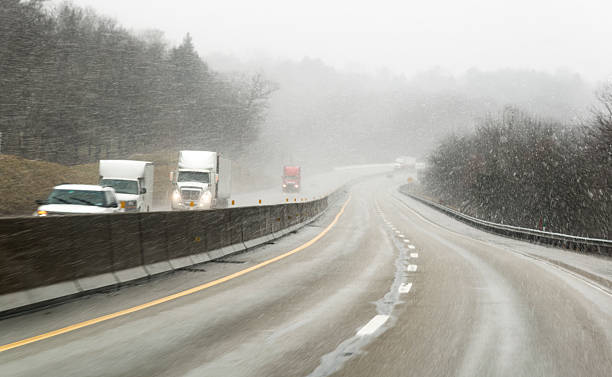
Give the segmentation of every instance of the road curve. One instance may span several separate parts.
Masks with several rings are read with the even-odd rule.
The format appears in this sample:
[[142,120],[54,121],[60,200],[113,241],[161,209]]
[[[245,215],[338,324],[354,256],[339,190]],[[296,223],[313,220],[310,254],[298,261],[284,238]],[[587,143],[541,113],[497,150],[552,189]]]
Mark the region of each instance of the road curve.
[[[396,183],[386,177],[367,180],[350,188],[351,199],[335,224],[317,241],[284,258],[209,288],[149,308],[0,353],[0,375],[5,376],[471,376],[609,376],[612,369],[612,294],[603,287],[527,255],[524,250],[539,250],[572,261],[576,254],[542,247],[466,229],[465,225],[447,218],[440,220],[440,214],[395,192]],[[0,321],[0,346],[155,300],[246,269],[306,244],[332,223],[345,201],[334,204],[324,216],[299,232],[267,245],[216,263],[208,263],[110,294],[96,295],[39,312]],[[580,255],[587,265],[596,265],[600,274],[612,274],[612,260]]]

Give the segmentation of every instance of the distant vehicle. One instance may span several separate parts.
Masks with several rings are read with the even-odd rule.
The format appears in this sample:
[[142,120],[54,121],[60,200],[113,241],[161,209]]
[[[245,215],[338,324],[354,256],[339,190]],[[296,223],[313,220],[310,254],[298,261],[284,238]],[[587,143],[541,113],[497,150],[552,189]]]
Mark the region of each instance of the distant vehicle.
[[148,212],[153,208],[154,174],[154,168],[153,163],[145,161],[123,160],[100,160],[99,165],[100,185],[114,188],[118,200],[125,209],[126,212]]
[[416,163],[416,159],[415,157],[407,156],[401,156],[397,158],[396,157],[394,164],[394,169],[397,170],[411,169],[415,169]]
[[284,166],[283,169],[282,182],[282,186],[283,192],[299,192],[301,187],[301,168],[298,166]]
[[105,214],[121,212],[123,211],[120,206],[113,188],[93,185],[67,184],[63,184],[54,187],[54,189],[46,200],[37,200],[36,203],[40,205],[33,216],[47,216],[73,214]]
[[417,181],[422,182],[426,171],[427,167],[426,163],[422,162],[418,162],[416,165],[416,175]]
[[177,170],[170,173],[170,180],[172,184],[171,204],[172,210],[185,210],[219,208],[226,207],[231,194],[231,161],[223,158],[216,152],[205,151],[180,151]]

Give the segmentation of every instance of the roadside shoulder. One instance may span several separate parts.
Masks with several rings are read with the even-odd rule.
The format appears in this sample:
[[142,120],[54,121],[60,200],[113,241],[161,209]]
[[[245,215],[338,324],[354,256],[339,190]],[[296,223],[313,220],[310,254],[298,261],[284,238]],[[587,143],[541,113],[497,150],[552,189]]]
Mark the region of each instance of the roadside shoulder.
[[468,225],[405,195],[395,194],[394,197],[425,218],[449,230],[478,240],[482,242],[491,243],[513,252],[519,253],[525,256],[541,260],[556,266],[593,282],[609,292],[612,291],[612,258],[600,255],[587,254],[555,247],[531,243],[486,232]]

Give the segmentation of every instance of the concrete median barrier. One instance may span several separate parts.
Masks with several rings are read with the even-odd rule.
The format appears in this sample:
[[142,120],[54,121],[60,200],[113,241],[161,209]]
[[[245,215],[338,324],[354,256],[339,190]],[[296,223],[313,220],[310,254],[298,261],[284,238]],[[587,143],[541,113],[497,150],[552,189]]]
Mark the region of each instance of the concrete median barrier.
[[108,247],[112,255],[112,271],[119,271],[142,265],[141,225],[139,219],[139,214],[125,214],[127,215],[107,216],[103,217],[107,223],[107,231],[109,240]]
[[251,248],[282,236],[319,216],[329,205],[326,197],[315,201],[263,206],[230,208],[204,211],[137,213],[106,215],[87,215],[54,217],[10,218],[0,219],[0,317],[60,301],[65,298],[115,286],[187,266],[209,261]]

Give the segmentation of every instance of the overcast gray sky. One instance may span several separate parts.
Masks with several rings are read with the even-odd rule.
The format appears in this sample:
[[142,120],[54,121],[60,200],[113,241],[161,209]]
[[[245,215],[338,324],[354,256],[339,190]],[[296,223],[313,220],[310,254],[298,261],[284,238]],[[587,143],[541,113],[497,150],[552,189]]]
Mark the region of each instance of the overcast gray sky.
[[553,72],[560,69],[576,71],[589,79],[597,81],[612,77],[612,21],[612,0],[406,0],[402,1],[318,0],[301,1],[277,0],[74,0],[75,4],[92,7],[101,13],[113,17],[126,27],[136,30],[155,28],[164,31],[170,43],[178,43],[187,31],[192,34],[197,48],[201,54],[226,53],[248,58],[259,55],[296,59],[306,57],[319,58],[337,68],[372,72],[383,68],[408,75],[436,66],[455,74],[473,67],[488,70],[502,68],[528,68]]

